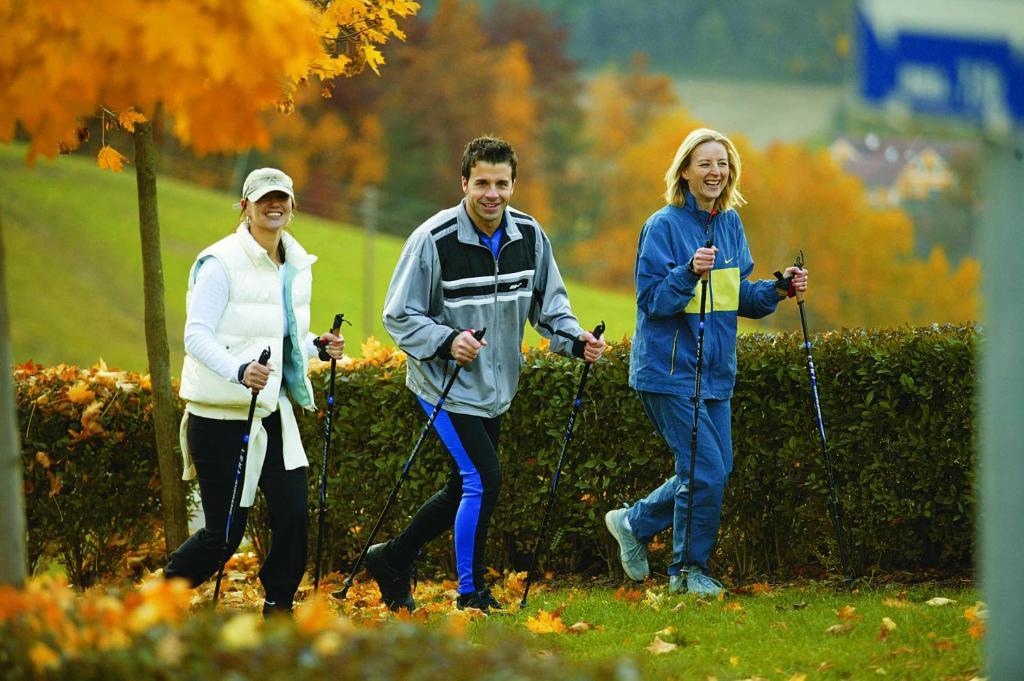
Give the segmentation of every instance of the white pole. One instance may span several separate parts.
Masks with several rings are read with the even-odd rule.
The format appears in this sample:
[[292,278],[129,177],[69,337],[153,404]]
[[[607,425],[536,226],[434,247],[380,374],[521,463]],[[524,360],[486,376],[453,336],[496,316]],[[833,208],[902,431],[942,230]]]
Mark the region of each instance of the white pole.
[[1024,280],[1020,247],[1024,212],[1024,128],[998,144],[989,144],[986,157],[991,163],[985,187],[985,209],[981,239],[986,319],[980,351],[979,417],[980,547],[981,587],[990,612],[986,638],[987,668],[983,675],[992,681],[1024,679],[1024,647],[1021,643],[1024,626],[1024,590],[1019,579],[1024,562],[1024,394]]

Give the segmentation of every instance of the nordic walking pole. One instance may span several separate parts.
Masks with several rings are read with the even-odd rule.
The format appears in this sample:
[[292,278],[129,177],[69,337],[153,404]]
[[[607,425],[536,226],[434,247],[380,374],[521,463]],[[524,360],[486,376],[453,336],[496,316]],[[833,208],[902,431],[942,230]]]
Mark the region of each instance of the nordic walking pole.
[[[710,275],[710,270],[703,273],[701,279],[701,292],[696,359],[693,422],[691,434],[689,470],[687,492],[686,524],[684,542],[684,554],[682,570],[687,573],[689,566],[689,554],[692,517],[693,482],[695,477],[701,385],[703,356],[703,343],[705,328],[707,288]],[[709,215],[705,228],[708,238],[704,246],[711,249],[714,245],[714,232],[710,230],[718,209],[713,208]]]
[[[251,400],[233,485],[230,505],[226,523],[224,539],[225,551],[229,551],[232,522],[240,491],[239,484],[244,474],[252,424],[259,391],[254,389]],[[218,570],[212,604],[215,609],[219,597],[220,587],[225,565],[231,555],[226,555]],[[266,366],[271,355],[271,351],[268,346],[261,352],[258,362],[262,365]]]
[[[544,543],[546,528],[554,502],[563,465],[565,461],[569,443],[572,437],[576,418],[581,402],[589,371],[592,363],[587,361],[584,366],[579,385],[563,438],[561,453],[552,480],[537,542],[535,545],[525,583],[524,593],[519,608],[525,607],[532,581],[532,576],[537,565],[539,554]],[[603,321],[593,330],[593,336],[599,339],[605,331],[605,325]]]
[[[334,400],[336,369],[336,359],[328,355],[325,350],[327,343],[320,343],[318,339],[314,341],[320,351],[320,359],[330,358],[330,373],[327,403],[327,413],[325,421],[324,434],[325,441],[321,468],[317,542],[316,547],[316,558],[314,578],[314,593],[318,592],[322,557],[322,541],[324,529],[324,520],[326,496],[327,465],[331,439],[334,409]],[[343,313],[337,313],[330,331],[336,337],[340,331],[341,325],[345,322]]]
[[[852,587],[852,574],[850,567],[848,549],[844,538],[842,511],[837,495],[833,468],[829,452],[820,404],[811,344],[807,328],[804,304],[804,294],[796,290],[795,295],[797,299],[807,360],[807,365],[812,395],[812,399],[815,409],[825,468],[833,523],[837,538],[839,552],[844,575],[843,580],[848,589]],[[803,270],[804,263],[803,251],[793,265]]]
[[[332,596],[339,599],[346,599],[348,590],[352,587],[354,578],[358,572],[369,549],[388,511],[395,500],[403,482],[409,478],[409,472],[415,458],[422,446],[436,419],[449,392],[453,386],[463,365],[457,365],[442,392],[408,459],[403,467],[401,474],[395,486],[392,490],[383,509],[375,522],[367,539],[345,583],[343,589],[333,592]],[[478,341],[484,337],[486,327],[473,332],[473,337]]]

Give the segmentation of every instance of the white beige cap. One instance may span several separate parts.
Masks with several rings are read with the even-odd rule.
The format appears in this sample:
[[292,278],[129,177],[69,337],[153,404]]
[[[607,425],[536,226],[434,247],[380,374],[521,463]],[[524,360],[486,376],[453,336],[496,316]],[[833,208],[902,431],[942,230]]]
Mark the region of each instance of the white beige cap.
[[259,168],[251,172],[247,177],[243,185],[242,198],[249,201],[257,201],[268,193],[275,191],[283,192],[294,200],[293,185],[292,179],[282,171],[274,168]]

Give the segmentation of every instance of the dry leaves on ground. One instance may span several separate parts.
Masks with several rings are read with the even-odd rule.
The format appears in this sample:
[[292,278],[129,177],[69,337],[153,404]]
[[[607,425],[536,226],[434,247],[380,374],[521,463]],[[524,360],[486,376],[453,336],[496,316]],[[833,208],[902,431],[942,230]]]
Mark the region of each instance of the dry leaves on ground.
[[645,649],[653,654],[658,655],[670,653],[678,648],[677,644],[665,641],[656,635],[653,642],[645,648]]
[[560,633],[565,632],[566,628],[559,614],[542,610],[539,610],[535,617],[528,617],[526,624],[526,628],[531,632],[537,634]]
[[948,605],[957,603],[955,600],[944,597],[934,597],[925,602],[926,606],[927,605],[936,607]]
[[852,621],[840,624],[829,626],[825,631],[826,633],[832,635],[842,635],[848,633],[854,629],[856,625]]

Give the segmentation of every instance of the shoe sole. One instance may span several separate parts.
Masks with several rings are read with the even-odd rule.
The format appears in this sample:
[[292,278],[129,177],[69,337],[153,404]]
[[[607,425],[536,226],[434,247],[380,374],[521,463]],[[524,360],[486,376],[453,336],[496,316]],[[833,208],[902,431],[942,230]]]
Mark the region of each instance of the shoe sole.
[[616,512],[613,510],[605,514],[604,521],[607,529],[616,541],[620,551],[620,565],[622,565],[624,572],[629,579],[638,582],[643,582],[649,574],[638,578],[637,578],[630,574],[626,567],[622,557],[622,541],[619,536],[617,529],[611,519],[611,514]]

